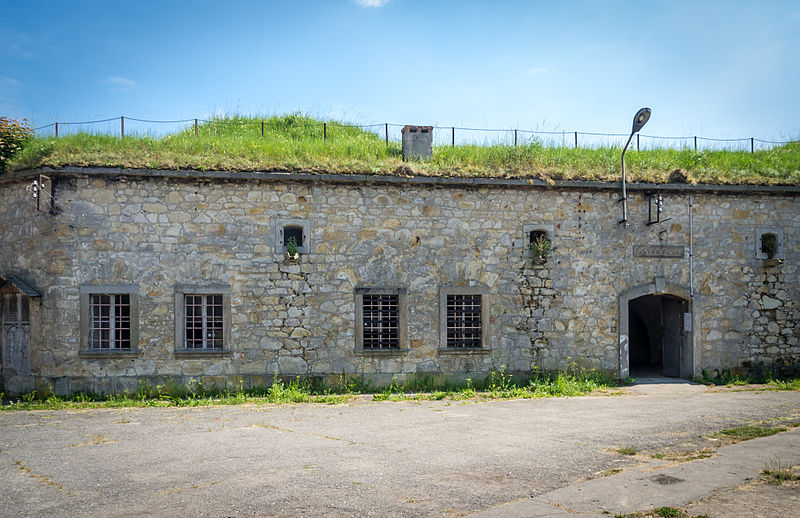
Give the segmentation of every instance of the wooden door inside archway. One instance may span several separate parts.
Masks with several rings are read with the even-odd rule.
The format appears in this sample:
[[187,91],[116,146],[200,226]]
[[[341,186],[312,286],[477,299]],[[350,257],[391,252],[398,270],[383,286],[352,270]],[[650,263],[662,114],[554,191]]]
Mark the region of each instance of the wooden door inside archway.
[[14,376],[26,376],[30,374],[30,310],[29,297],[12,288],[4,288],[0,294],[0,324],[2,328],[0,335],[2,342],[2,370],[3,378]]

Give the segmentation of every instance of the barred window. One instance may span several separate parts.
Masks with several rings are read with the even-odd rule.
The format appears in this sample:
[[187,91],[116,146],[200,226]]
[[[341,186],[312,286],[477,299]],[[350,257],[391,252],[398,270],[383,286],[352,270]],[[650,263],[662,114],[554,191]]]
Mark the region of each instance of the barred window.
[[482,294],[448,294],[446,300],[446,324],[447,348],[482,348]]
[[404,354],[408,351],[407,340],[407,314],[406,289],[402,287],[364,287],[360,286],[355,288],[355,341],[356,351],[360,354],[391,355]]
[[92,349],[131,349],[131,331],[130,294],[90,294],[90,301],[89,343]]
[[365,295],[363,297],[363,349],[399,349],[399,298],[398,294],[380,295]]
[[189,350],[222,349],[224,344],[223,294],[187,294],[184,298],[184,347]]

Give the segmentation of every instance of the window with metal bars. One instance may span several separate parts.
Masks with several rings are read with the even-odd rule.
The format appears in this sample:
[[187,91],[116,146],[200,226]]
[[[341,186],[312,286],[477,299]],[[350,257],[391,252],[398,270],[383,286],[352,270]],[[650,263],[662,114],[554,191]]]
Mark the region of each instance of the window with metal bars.
[[131,350],[131,307],[130,294],[89,294],[89,345],[91,349],[100,350]]
[[400,340],[399,295],[395,294],[364,294],[362,303],[363,321],[363,337],[362,348],[371,350],[388,349],[398,349]]
[[446,299],[446,348],[482,348],[482,294],[447,294]]
[[188,350],[197,350],[222,349],[224,345],[224,327],[223,294],[185,294],[184,299],[184,347]]

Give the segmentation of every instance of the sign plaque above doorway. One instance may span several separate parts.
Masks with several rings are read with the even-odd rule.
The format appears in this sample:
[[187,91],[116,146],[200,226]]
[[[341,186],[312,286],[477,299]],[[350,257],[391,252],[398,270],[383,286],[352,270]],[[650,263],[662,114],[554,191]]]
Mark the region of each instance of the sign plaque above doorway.
[[668,245],[640,245],[633,247],[634,257],[657,258],[684,258],[684,246]]

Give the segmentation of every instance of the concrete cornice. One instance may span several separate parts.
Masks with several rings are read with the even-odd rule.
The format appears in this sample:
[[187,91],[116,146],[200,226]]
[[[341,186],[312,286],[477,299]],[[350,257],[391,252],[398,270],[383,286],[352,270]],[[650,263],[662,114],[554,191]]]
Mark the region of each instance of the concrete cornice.
[[[56,169],[46,167],[19,171],[0,177],[0,184],[15,180],[30,178],[43,174],[50,176],[69,177],[79,176],[96,177],[119,176],[126,177],[151,178],[194,179],[242,181],[320,183],[354,185],[383,184],[387,185],[410,186],[473,187],[557,189],[582,190],[620,190],[621,182],[579,181],[568,180],[548,182],[540,179],[471,177],[421,176],[411,176],[359,174],[304,173],[273,171],[214,171],[79,167],[70,166]],[[800,195],[800,186],[790,185],[727,185],[672,183],[662,184],[629,182],[626,188],[631,191],[667,191],[701,193],[795,195]]]

